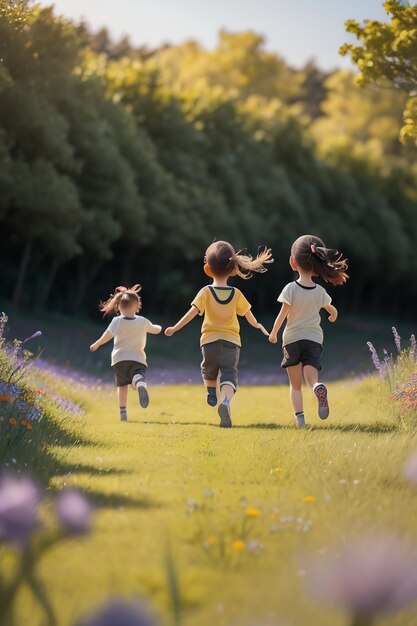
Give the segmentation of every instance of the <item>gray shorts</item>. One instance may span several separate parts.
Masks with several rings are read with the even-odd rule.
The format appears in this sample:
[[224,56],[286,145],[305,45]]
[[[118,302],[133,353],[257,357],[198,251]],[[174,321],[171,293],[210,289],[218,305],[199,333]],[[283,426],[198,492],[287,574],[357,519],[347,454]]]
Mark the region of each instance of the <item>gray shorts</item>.
[[281,365],[284,369],[301,363],[303,367],[309,365],[321,372],[323,368],[320,359],[321,354],[323,350],[321,344],[308,340],[299,340],[288,344],[283,347],[283,359]]
[[203,358],[201,365],[201,371],[203,380],[217,380],[220,371],[220,385],[228,384],[236,390],[238,382],[238,373],[237,368],[240,355],[240,347],[232,342],[225,340],[219,340],[203,345],[201,349]]
[[136,361],[129,360],[125,360],[117,363],[112,366],[115,376],[115,381],[117,387],[125,386],[131,384],[134,376],[137,375],[142,375],[144,382],[146,378],[146,373],[147,367],[143,364]]

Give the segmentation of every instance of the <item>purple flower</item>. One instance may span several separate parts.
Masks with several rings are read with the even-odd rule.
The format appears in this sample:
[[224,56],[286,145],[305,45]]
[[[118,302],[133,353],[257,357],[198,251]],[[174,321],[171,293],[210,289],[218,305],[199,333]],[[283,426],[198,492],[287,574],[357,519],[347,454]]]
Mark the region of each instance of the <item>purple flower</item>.
[[395,612],[417,599],[417,560],[415,556],[415,548],[391,536],[379,536],[350,542],[337,556],[330,559],[311,560],[305,567],[307,571],[307,583],[311,593],[318,599],[348,611],[359,617],[369,617],[379,614]]
[[416,359],[417,353],[417,345],[416,338],[414,334],[413,333],[410,337],[410,357],[414,360]]
[[373,363],[376,369],[381,377],[384,377],[384,369],[379,358],[376,350],[372,343],[368,340],[367,345],[371,353]]
[[62,490],[58,495],[56,499],[56,514],[61,524],[68,533],[76,535],[82,535],[89,532],[92,511],[92,507],[88,501],[78,489],[69,487]]
[[23,341],[21,345],[22,345],[29,341],[38,337],[42,336],[42,331],[36,331],[36,332],[32,334],[32,335],[28,337],[24,340]]
[[79,623],[79,626],[155,626],[155,621],[146,610],[141,603],[129,603],[119,599],[115,599],[110,601],[101,609],[88,619]]
[[403,473],[406,479],[412,484],[417,485],[417,453],[414,453],[406,462],[404,466]]
[[396,327],[393,326],[392,328],[395,344],[399,355],[401,352],[401,338],[397,331]]
[[23,547],[27,544],[33,531],[39,526],[38,508],[41,498],[41,493],[36,483],[29,477],[22,477],[18,478],[10,476],[5,476],[0,481],[0,542],[13,543]]

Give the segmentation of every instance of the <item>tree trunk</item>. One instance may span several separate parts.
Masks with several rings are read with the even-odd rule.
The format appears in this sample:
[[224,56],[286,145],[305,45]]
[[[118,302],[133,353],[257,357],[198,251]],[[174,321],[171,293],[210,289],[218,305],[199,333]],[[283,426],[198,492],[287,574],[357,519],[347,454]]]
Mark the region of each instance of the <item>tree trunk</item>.
[[26,276],[29,263],[32,253],[33,246],[33,242],[30,241],[26,243],[20,263],[18,275],[13,293],[12,299],[12,303],[13,307],[17,308],[20,302],[23,286]]
[[45,308],[46,305],[59,269],[61,265],[61,261],[55,258],[52,263],[45,283],[42,291],[38,299],[36,304],[36,308],[41,309]]

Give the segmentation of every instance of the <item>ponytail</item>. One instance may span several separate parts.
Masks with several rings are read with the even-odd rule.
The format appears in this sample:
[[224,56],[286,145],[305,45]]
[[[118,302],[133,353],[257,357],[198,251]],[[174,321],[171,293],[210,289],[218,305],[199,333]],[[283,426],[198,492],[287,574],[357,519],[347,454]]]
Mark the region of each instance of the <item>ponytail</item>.
[[120,286],[115,289],[115,293],[110,295],[110,297],[105,301],[99,303],[99,310],[105,315],[112,313],[119,313],[120,309],[123,308],[133,302],[136,302],[140,309],[141,304],[141,300],[138,294],[141,290],[141,286],[139,284],[135,284],[129,289],[123,286]]
[[336,285],[342,285],[348,280],[348,275],[346,272],[348,268],[348,262],[341,252],[335,249],[326,248],[322,240],[316,236],[308,235],[303,235],[294,242],[291,249],[291,254],[298,266],[304,271],[313,272],[314,275],[322,277],[324,281]]
[[265,248],[262,252],[258,253],[254,260],[252,256],[239,253],[234,254],[231,259],[235,264],[235,274],[244,279],[252,278],[253,272],[261,273],[265,273],[268,268],[264,266],[273,262],[272,253],[271,248]]

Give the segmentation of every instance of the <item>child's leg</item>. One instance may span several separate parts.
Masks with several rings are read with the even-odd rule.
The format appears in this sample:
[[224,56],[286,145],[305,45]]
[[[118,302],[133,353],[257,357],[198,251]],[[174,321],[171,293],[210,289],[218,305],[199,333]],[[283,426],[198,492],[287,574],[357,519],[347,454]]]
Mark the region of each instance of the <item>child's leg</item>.
[[142,364],[138,363],[134,368],[133,376],[132,381],[132,386],[138,393],[140,406],[143,408],[147,408],[149,404],[149,397],[147,389],[146,376],[146,366]]
[[318,414],[321,419],[326,419],[329,414],[329,408],[327,396],[327,390],[326,386],[322,383],[318,383],[318,371],[315,367],[307,364],[304,368],[304,376],[306,384],[311,387],[318,400]]
[[207,403],[213,407],[217,405],[217,379],[219,370],[220,346],[220,342],[216,341],[202,346],[202,352],[201,373],[207,392]]
[[237,388],[238,380],[238,370],[237,370],[240,354],[240,347],[228,341],[222,340],[221,345],[220,368],[221,375],[220,378],[220,393],[218,413],[220,417],[220,427],[232,427],[231,416],[231,410],[230,405]]
[[303,428],[305,425],[305,421],[303,409],[302,384],[303,372],[302,364],[300,363],[293,366],[289,366],[286,368],[290,384],[290,396],[297,424],[298,427]]
[[119,404],[120,412],[120,418],[123,422],[127,420],[127,405],[128,389],[128,385],[124,385],[122,386],[118,386],[117,388],[117,392]]

